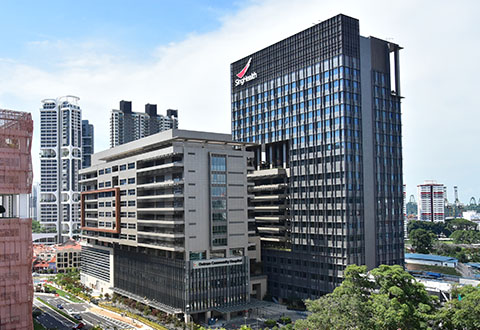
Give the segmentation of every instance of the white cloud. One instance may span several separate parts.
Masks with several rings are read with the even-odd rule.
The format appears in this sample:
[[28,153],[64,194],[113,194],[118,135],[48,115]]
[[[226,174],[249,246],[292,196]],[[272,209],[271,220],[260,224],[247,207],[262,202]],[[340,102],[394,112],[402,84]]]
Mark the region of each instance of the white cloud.
[[[478,176],[474,175],[479,159],[475,152],[478,135],[476,128],[480,116],[475,110],[477,104],[475,94],[480,69],[475,59],[480,47],[476,44],[479,28],[476,22],[477,5],[473,2],[419,1],[408,0],[400,2],[380,1],[300,1],[272,0],[252,2],[234,14],[222,17],[220,29],[203,34],[192,34],[181,42],[159,46],[140,61],[127,56],[107,40],[90,40],[76,44],[72,39],[55,42],[34,41],[28,46],[39,51],[46,66],[0,58],[0,76],[5,77],[0,83],[0,106],[33,112],[36,123],[34,154],[38,153],[39,141],[38,109],[41,99],[70,94],[79,96],[84,118],[89,119],[95,126],[95,145],[97,152],[109,146],[109,112],[121,99],[132,100],[134,111],[142,111],[145,103],[157,103],[161,112],[168,108],[179,109],[180,128],[230,132],[230,98],[229,69],[232,62],[306,28],[317,22],[342,13],[358,18],[362,35],[389,38],[405,47],[401,54],[403,109],[404,172],[409,194],[414,192],[416,184],[425,179],[435,178],[451,187],[456,184],[460,187],[461,198],[466,201],[473,195],[480,196]],[[38,174],[38,161],[35,165]]]

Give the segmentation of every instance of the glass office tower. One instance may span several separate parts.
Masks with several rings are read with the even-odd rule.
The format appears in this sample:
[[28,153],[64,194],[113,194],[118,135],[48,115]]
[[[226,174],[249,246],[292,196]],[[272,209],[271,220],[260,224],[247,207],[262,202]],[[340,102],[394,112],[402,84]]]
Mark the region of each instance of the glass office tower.
[[256,214],[257,233],[262,237],[262,262],[269,281],[269,294],[281,298],[297,299],[312,298],[331,291],[342,281],[344,268],[350,264],[364,264],[371,268],[384,264],[403,264],[403,195],[401,123],[399,74],[399,45],[372,37],[365,38],[359,35],[359,20],[343,15],[338,15],[231,64],[232,135],[235,140],[256,143],[255,152],[257,174],[269,169],[286,168],[288,175],[288,204],[282,222],[286,239],[275,240],[263,232],[265,221],[277,221],[276,217],[266,218]]

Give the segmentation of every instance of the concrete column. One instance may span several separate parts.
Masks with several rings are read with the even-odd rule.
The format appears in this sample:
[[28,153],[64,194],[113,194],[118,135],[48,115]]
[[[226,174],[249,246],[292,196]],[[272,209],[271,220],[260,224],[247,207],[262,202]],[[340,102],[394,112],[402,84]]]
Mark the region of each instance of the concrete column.
[[261,162],[262,161],[261,154],[261,148],[258,148],[257,151],[257,155],[256,159],[257,163],[256,166],[257,164],[257,170],[260,170]]
[[225,315],[226,321],[230,321],[231,317],[231,313],[229,312],[228,311]]
[[272,159],[273,150],[272,145],[269,145],[269,167],[270,169],[273,168],[273,162],[272,164],[273,157]]
[[286,143],[284,143],[286,142],[282,143],[282,156],[283,164],[283,168],[286,168],[287,167],[286,152]]
[[19,218],[29,218],[29,199],[28,194],[19,194],[18,199],[18,209],[17,214]]
[[395,70],[395,90],[398,96],[402,95],[401,94],[400,87],[400,65],[399,52],[399,48],[397,47],[394,52]]
[[208,324],[208,321],[211,317],[211,311],[207,311],[205,314],[205,323]]
[[261,163],[266,161],[266,155],[265,146],[263,143],[261,146],[261,152],[260,165],[261,167]]

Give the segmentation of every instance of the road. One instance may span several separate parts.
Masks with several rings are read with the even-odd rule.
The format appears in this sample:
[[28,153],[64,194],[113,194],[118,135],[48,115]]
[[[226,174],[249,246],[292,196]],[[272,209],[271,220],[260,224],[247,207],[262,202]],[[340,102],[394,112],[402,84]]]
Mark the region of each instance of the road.
[[[64,307],[63,310],[70,315],[79,314],[82,318],[81,322],[87,325],[86,330],[96,325],[100,325],[104,330],[115,329],[134,329],[132,326],[117,320],[95,314],[89,311],[89,304],[85,303],[73,303],[61,297],[56,297],[52,295],[48,295],[42,294],[40,297],[49,304],[56,307],[59,303]],[[73,322],[54,312],[50,308],[48,314],[46,312],[42,315],[47,315],[46,317],[51,323],[51,319],[54,315],[58,318],[62,319],[64,323],[68,323],[68,326],[64,325],[56,324],[59,330],[70,329],[74,326]],[[45,306],[36,300],[36,304],[41,304],[45,312]],[[48,325],[49,328],[54,326]],[[44,322],[40,322],[45,326]]]
[[72,329],[75,325],[75,323],[71,321],[47,306],[43,304],[39,301],[35,299],[34,302],[34,306],[38,307],[43,313],[35,319],[46,328],[49,329],[68,330]]

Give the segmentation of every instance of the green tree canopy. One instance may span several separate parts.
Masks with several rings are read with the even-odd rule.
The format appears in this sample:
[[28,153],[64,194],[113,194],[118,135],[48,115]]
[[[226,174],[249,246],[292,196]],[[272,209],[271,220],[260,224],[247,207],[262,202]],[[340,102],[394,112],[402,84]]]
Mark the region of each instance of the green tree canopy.
[[452,299],[441,308],[438,313],[438,327],[442,329],[458,329],[469,330],[480,329],[480,287],[465,286],[460,288],[456,288],[452,290]]
[[469,230],[455,230],[450,236],[450,238],[452,238],[454,243],[461,244],[475,244],[480,243],[480,233],[479,231]]
[[423,229],[416,229],[411,232],[409,236],[412,246],[415,250],[415,252],[420,253],[428,253],[433,250],[433,245],[435,238],[436,238],[434,234],[430,232]]
[[437,301],[427,293],[423,285],[418,282],[400,266],[389,266],[383,265],[367,273],[365,266],[350,265],[345,271],[345,278],[342,284],[331,293],[326,295],[315,301],[306,300],[307,309],[313,313],[304,320],[300,320],[295,323],[295,330],[318,329],[388,329],[427,329],[429,321],[433,319]]
[[437,222],[425,221],[413,220],[408,222],[407,228],[407,232],[410,236],[410,233],[414,230],[419,229],[423,229],[430,232],[434,233],[436,236],[445,235],[447,238],[451,233],[451,229],[447,228],[445,223],[443,222]]
[[477,224],[474,222],[461,218],[458,218],[454,219],[450,219],[445,221],[445,225],[452,233],[457,230],[477,230]]

